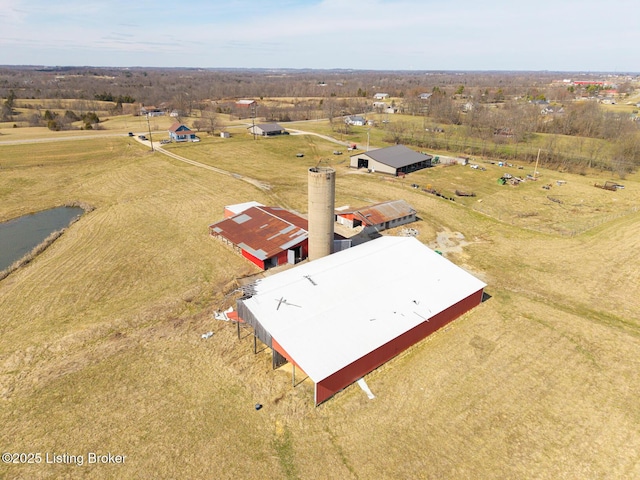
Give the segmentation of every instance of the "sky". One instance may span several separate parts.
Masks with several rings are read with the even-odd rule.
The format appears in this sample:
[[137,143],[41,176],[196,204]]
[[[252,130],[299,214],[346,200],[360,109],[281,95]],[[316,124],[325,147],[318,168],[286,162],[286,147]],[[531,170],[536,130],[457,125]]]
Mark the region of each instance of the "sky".
[[0,0],[0,65],[142,67],[257,68],[403,70],[492,70],[604,72],[620,73],[640,72],[640,0],[376,0],[225,0],[154,1],[88,0]]

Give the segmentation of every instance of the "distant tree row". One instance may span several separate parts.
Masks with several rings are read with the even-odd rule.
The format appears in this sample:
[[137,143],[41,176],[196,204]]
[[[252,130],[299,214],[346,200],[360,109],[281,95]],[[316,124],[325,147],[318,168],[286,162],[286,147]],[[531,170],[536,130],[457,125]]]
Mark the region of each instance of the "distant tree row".
[[[205,100],[218,100],[227,98],[262,97],[370,98],[376,92],[388,93],[392,97],[409,99],[437,88],[450,94],[472,98],[477,102],[496,101],[517,96],[534,98],[541,94],[551,101],[563,101],[579,94],[590,95],[589,86],[572,88],[572,93],[566,85],[551,83],[563,74],[547,72],[416,72],[323,70],[321,79],[315,70],[279,71],[255,69],[206,69],[92,68],[70,67],[64,68],[0,67],[0,96],[6,98],[10,89],[20,98],[29,99],[41,98],[94,99],[126,104],[137,101],[147,105],[158,105],[180,95],[188,95],[191,102],[196,103]],[[617,80],[619,93],[633,91],[632,77],[621,76]],[[600,79],[597,75],[582,75],[581,80]]]
[[116,96],[110,93],[102,92],[104,93],[97,94],[93,95],[96,100],[113,102],[121,104],[128,103],[135,103],[136,99],[128,95],[118,95]]
[[0,116],[1,121],[13,121],[13,115],[14,103],[16,98],[15,94],[12,89],[8,95],[5,101],[2,105]]
[[94,112],[89,112],[79,115],[72,111],[67,110],[63,116],[50,110],[46,110],[42,115],[35,113],[31,118],[29,123],[33,126],[37,126],[44,125],[51,130],[58,131],[72,129],[72,124],[79,121],[83,121],[82,129],[90,130],[96,128],[100,121],[98,115]]

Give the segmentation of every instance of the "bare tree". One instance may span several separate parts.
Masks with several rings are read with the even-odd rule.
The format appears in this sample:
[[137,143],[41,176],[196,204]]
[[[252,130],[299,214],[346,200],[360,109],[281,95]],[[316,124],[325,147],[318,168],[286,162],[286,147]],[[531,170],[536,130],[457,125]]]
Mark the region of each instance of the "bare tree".
[[203,130],[211,135],[215,134],[215,131],[218,126],[219,120],[218,115],[213,106],[209,106],[202,110],[201,117],[193,122],[193,126],[198,130]]
[[385,136],[386,138],[396,144],[400,144],[407,131],[407,124],[404,122],[394,122],[387,124],[387,133]]
[[333,124],[333,121],[337,113],[338,109],[337,103],[334,97],[329,97],[324,100],[323,105],[325,113],[330,123]]

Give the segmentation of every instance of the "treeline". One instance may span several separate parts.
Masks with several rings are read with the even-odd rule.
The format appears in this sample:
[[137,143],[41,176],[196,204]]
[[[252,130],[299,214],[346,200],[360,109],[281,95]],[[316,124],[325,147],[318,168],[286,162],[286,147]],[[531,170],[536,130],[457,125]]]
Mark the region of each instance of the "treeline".
[[[579,88],[573,92],[561,85],[552,85],[552,81],[572,75],[558,72],[457,72],[325,70],[229,69],[89,68],[74,67],[41,69],[25,67],[0,67],[0,94],[4,99],[12,88],[21,99],[65,98],[70,99],[100,99],[125,103],[135,100],[146,105],[156,105],[186,94],[194,102],[229,98],[306,97],[371,98],[375,92],[384,92],[393,97],[411,99],[436,88],[453,94],[462,86],[464,94],[477,99],[498,100],[515,96],[543,96],[550,101],[562,101],[580,93]],[[616,79],[620,93],[630,90],[630,77],[621,77]],[[600,79],[598,74],[578,76],[581,80]]]
[[[627,117],[598,109],[593,109],[590,117],[574,115],[574,111],[581,111],[581,106],[570,106],[567,112],[558,118],[539,122],[537,108],[532,116],[529,105],[519,109],[513,107],[488,114],[477,112],[473,115],[463,116],[459,123],[453,124],[435,121],[431,118],[425,118],[422,129],[414,122],[393,122],[379,127],[385,129],[384,140],[390,143],[402,143],[430,150],[443,150],[475,156],[489,157],[507,160],[530,162],[535,161],[539,152],[545,165],[575,172],[582,172],[589,168],[598,168],[615,172],[622,177],[640,167],[640,134],[637,123],[630,121]],[[568,128],[573,129],[570,137],[564,138]]]
[[[79,115],[69,109],[62,115],[56,112],[47,109],[44,113],[34,113],[29,120],[30,126],[44,126],[54,131],[67,130],[75,128],[90,130],[99,128],[100,119],[95,112],[89,112]],[[80,121],[82,122],[81,127],[75,127],[73,124]]]
[[94,99],[102,101],[114,102],[118,104],[131,103],[135,103],[135,98],[128,95],[118,95],[116,96],[111,93],[102,92],[104,93],[96,94],[94,95]]

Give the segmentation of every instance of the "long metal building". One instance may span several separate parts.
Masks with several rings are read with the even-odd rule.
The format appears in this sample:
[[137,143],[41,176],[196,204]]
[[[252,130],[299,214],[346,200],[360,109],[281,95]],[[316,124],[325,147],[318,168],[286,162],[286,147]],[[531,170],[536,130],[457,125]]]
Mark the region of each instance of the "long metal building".
[[481,303],[485,284],[481,281],[424,245],[415,238],[383,236],[364,244],[329,255],[260,280],[255,284],[251,295],[237,301],[237,313],[243,321],[253,326],[255,335],[272,350],[274,367],[288,361],[308,375],[315,385],[314,404],[319,404],[408,348]]

